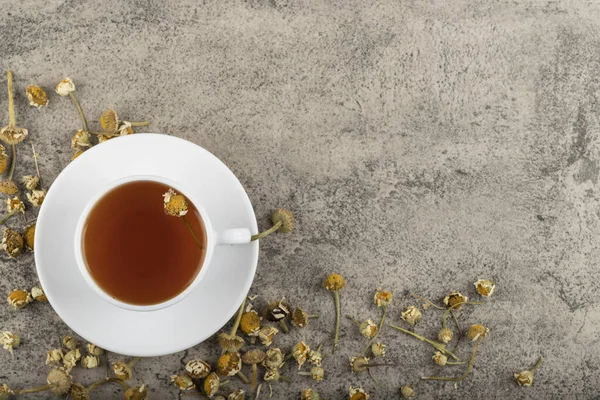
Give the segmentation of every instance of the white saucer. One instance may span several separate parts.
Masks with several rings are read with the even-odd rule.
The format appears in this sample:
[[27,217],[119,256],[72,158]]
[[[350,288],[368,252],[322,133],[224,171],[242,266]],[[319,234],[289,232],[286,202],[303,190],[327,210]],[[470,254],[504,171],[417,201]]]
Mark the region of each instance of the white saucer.
[[149,312],[129,311],[108,303],[92,290],[81,276],[75,259],[73,241],[75,229],[80,215],[86,205],[95,194],[112,181],[128,176],[142,174],[160,176],[183,184],[202,205],[210,216],[215,232],[233,228],[248,228],[253,233],[257,233],[257,223],[251,203],[241,184],[229,169],[211,153],[192,143],[178,138],[157,134],[135,134],[113,139],[93,147],[68,165],[56,179],[49,190],[38,217],[35,240],[35,259],[40,282],[53,308],[66,324],[86,340],[110,351],[126,355],[147,357],[165,355],[184,350],[204,341],[219,330],[235,313],[250,288],[257,266],[259,246],[257,241],[246,245],[216,246],[213,256],[211,266],[195,290],[180,302],[168,308]]

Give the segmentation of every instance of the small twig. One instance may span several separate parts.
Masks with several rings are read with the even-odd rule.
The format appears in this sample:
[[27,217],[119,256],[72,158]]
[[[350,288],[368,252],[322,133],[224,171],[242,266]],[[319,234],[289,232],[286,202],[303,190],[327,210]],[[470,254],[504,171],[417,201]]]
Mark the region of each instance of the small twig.
[[468,376],[472,369],[474,364],[476,354],[477,354],[479,342],[476,342],[475,345],[473,353],[469,361],[468,367],[467,368],[463,375],[462,375],[458,377],[440,377],[436,376],[424,377],[420,378],[423,380],[431,380],[452,381],[457,382],[462,380],[466,378]]
[[73,102],[76,107],[82,121],[83,129],[84,131],[88,132],[88,127],[86,119],[83,111],[80,105],[80,104],[73,93],[74,92],[69,92],[69,94]]
[[279,221],[270,228],[264,231],[257,234],[251,236],[251,241],[253,241],[264,238],[265,237],[276,231],[281,227],[282,223],[283,222]]
[[540,356],[540,357],[535,365],[530,371],[532,372],[534,371],[542,364],[543,360],[543,356]]
[[17,154],[16,149],[16,145],[14,144],[13,143],[11,147],[12,149],[12,155],[11,164],[8,176],[8,181],[12,181],[16,165]]
[[16,395],[20,394],[33,393],[49,390],[55,387],[55,384],[48,384],[43,386],[35,388],[29,389],[13,390]]
[[190,223],[185,216],[182,216],[182,220],[184,221],[192,235],[194,240],[200,249],[203,249],[204,247],[196,235]]
[[457,356],[450,351],[442,344],[426,338],[420,335],[405,329],[392,324],[388,324],[390,327],[403,332],[431,345],[438,350],[443,353],[449,355],[456,360],[461,360]]
[[39,154],[37,152],[36,154],[35,148],[33,142],[30,142],[32,149],[34,161],[38,178],[40,187],[43,187],[42,180],[40,173],[38,162],[38,158],[37,158]]
[[414,297],[427,303],[437,309],[441,310],[445,310],[445,308],[437,305],[431,301],[421,296],[411,293],[410,296]]

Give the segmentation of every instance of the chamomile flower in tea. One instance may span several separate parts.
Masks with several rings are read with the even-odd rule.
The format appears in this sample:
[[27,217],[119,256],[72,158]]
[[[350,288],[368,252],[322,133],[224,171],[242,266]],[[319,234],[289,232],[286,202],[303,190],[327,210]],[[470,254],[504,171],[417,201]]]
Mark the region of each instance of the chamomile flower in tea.
[[476,290],[480,295],[484,297],[488,297],[492,295],[494,291],[495,287],[495,283],[490,280],[484,279],[480,279],[474,283]]
[[40,207],[45,199],[46,193],[47,192],[43,189],[38,189],[40,190],[34,190],[27,194],[28,201],[35,207]]
[[7,212],[11,214],[18,213],[24,213],[25,211],[25,206],[23,202],[17,197],[15,197],[11,199],[10,198],[6,199],[5,202],[7,210]]
[[100,360],[98,356],[92,355],[87,355],[82,358],[81,363],[82,367],[88,369],[97,368],[100,364]]
[[7,227],[4,231],[2,241],[0,245],[5,252],[11,257],[15,257],[19,255],[22,251],[24,243],[22,236],[16,231]]
[[188,211],[188,207],[187,200],[184,196],[176,193],[173,189],[169,189],[163,196],[164,202],[164,207],[165,213],[171,216],[181,217],[186,215]]
[[401,313],[401,318],[406,322],[411,325],[415,325],[420,321],[422,317],[422,313],[420,311],[417,307],[411,305],[406,308],[406,310]]
[[4,331],[0,332],[0,344],[4,349],[10,351],[8,352],[12,352],[14,348],[17,348],[20,344],[20,336],[17,334],[13,333],[9,331]]
[[351,386],[349,389],[349,400],[365,400],[369,399],[370,396],[363,389],[359,387],[355,388]]
[[401,396],[406,399],[415,397],[415,393],[413,389],[410,386],[406,385],[402,387],[401,386],[400,392]]
[[32,190],[36,188],[39,182],[39,177],[34,175],[26,175],[21,178],[21,181],[28,190]]
[[307,360],[307,358],[310,352],[310,347],[303,341],[301,341],[294,346],[292,350],[292,355],[298,364],[300,369],[302,366]]
[[171,381],[178,389],[182,391],[186,391],[191,390],[195,388],[195,385],[190,377],[186,375],[174,375],[172,376],[171,377]]
[[34,243],[35,235],[36,223],[25,228],[25,230],[23,236],[25,244],[29,250],[33,251],[34,249]]
[[68,393],[71,388],[72,384],[72,378],[65,370],[57,368],[53,368],[48,374],[47,379],[48,384],[52,385],[51,392],[58,396],[62,396]]
[[185,364],[185,371],[191,378],[196,379],[202,379],[206,377],[211,372],[211,368],[209,364],[202,360],[192,360]]
[[63,97],[66,96],[75,91],[75,85],[72,80],[71,78],[67,77],[57,84],[56,88],[55,89],[56,93]]
[[461,294],[461,293],[454,291],[448,295],[443,299],[443,303],[448,307],[451,307],[456,310],[460,309],[464,305],[461,303],[465,303],[468,301],[468,297]]
[[12,291],[9,295],[7,300],[10,305],[16,309],[20,309],[24,307],[29,303],[33,301],[33,300],[29,293],[25,290],[17,289]]
[[481,339],[487,336],[489,332],[489,328],[487,328],[482,325],[478,324],[474,324],[469,327],[466,334],[472,341],[476,341]]
[[46,93],[40,86],[36,85],[30,85],[26,87],[26,95],[30,106],[35,107],[39,109],[50,104]]
[[64,355],[63,350],[61,349],[54,349],[47,352],[46,364],[49,365],[57,365],[61,363],[63,359]]

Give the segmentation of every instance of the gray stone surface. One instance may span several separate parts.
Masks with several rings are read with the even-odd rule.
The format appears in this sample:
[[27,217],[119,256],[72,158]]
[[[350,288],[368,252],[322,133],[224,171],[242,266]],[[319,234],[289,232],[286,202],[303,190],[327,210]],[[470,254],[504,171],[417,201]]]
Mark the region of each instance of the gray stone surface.
[[[296,399],[301,388],[312,386],[329,399],[345,399],[349,384],[362,385],[377,399],[395,399],[400,385],[413,382],[420,399],[588,399],[599,398],[600,322],[598,244],[600,225],[598,182],[600,153],[600,4],[590,1],[306,1],[262,0],[233,2],[165,1],[0,1],[4,16],[0,23],[0,66],[15,70],[18,118],[40,150],[43,181],[49,185],[71,158],[70,139],[79,122],[71,103],[52,93],[49,107],[40,111],[27,107],[24,86],[37,82],[49,91],[63,76],[72,76],[87,116],[93,121],[105,107],[116,107],[125,119],[151,119],[150,131],[180,136],[203,146],[223,160],[244,183],[263,228],[273,207],[285,206],[297,213],[297,231],[289,236],[275,236],[261,243],[260,268],[251,292],[260,295],[257,304],[283,295],[322,317],[304,330],[278,339],[286,349],[302,337],[315,346],[333,326],[333,301],[319,285],[323,276],[337,270],[350,282],[342,295],[343,311],[361,319],[379,317],[371,299],[374,289],[382,285],[397,294],[389,317],[398,323],[400,309],[415,302],[406,295],[413,291],[437,300],[454,288],[476,297],[471,282],[484,276],[498,281],[497,293],[485,305],[460,311],[464,326],[478,321],[492,328],[489,340],[482,344],[472,374],[455,389],[450,383],[420,382],[419,377],[433,373],[430,347],[388,329],[381,333],[394,367],[377,369],[378,386],[366,375],[351,375],[347,360],[364,346],[353,324],[343,320],[345,335],[340,353],[325,360],[326,381],[315,385],[288,364],[285,374],[294,377],[294,384],[275,384],[273,398]],[[0,381],[17,388],[43,384],[46,375],[45,354],[69,331],[48,305],[34,304],[20,312],[0,306],[0,328],[18,331],[24,343],[13,355],[0,351]],[[190,358],[216,359],[215,341],[211,340],[185,352],[138,362],[134,381],[149,383],[152,399],[176,399],[177,391],[167,381]],[[32,254],[28,254],[15,261],[0,256],[0,294],[37,283]],[[546,359],[532,388],[519,388],[512,379],[513,372],[531,366],[541,353]],[[433,338],[440,326],[440,312],[428,309],[417,331]],[[17,175],[34,172],[30,150],[23,145]],[[102,370],[77,370],[74,377],[88,384],[102,376]],[[93,398],[120,398],[117,386],[96,391]],[[443,372],[459,376],[464,367],[454,367]],[[0,109],[7,107],[4,89],[0,93]],[[465,344],[459,354],[467,356],[472,346]],[[52,396],[39,393],[26,398],[45,399]]]

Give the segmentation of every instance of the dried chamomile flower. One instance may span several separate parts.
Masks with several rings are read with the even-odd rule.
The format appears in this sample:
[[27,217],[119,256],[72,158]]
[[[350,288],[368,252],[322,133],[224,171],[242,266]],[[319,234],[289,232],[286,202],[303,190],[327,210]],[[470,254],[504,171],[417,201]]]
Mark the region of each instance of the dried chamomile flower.
[[63,364],[67,372],[69,372],[76,366],[77,362],[81,359],[81,355],[80,351],[78,348],[71,350],[66,353],[63,358]]
[[393,297],[391,292],[382,290],[381,288],[378,288],[374,296],[374,302],[377,306],[378,307],[384,307],[389,305],[392,301],[392,297]]
[[66,349],[73,350],[77,348],[79,344],[79,341],[75,338],[71,336],[65,336],[62,342]]
[[450,342],[453,338],[453,331],[447,328],[442,328],[438,333],[438,340],[441,342],[446,344]]
[[273,322],[277,322],[282,320],[286,318],[290,313],[290,305],[285,301],[285,297],[278,301],[273,301],[269,302],[265,310],[265,315],[266,319]]
[[361,388],[356,388],[350,387],[349,390],[349,400],[365,400],[369,399],[370,396]]
[[179,390],[184,391],[191,390],[195,388],[195,385],[190,377],[186,375],[172,375],[171,377],[171,381]]
[[131,387],[125,392],[124,396],[124,400],[147,400],[148,398],[148,390],[146,385],[142,384],[141,386]]
[[48,300],[42,288],[40,287],[33,287],[31,290],[31,295],[33,299],[39,302],[47,302]]
[[28,201],[35,207],[40,207],[45,199],[46,193],[47,192],[43,189],[39,189],[41,190],[34,190],[27,194]]
[[39,182],[39,176],[27,175],[21,178],[21,181],[28,190],[32,190],[36,188]]
[[272,369],[268,369],[265,373],[263,379],[266,382],[272,382],[277,381],[279,380],[281,376],[279,370],[275,369],[271,370]]
[[270,346],[272,343],[274,336],[280,331],[276,328],[271,326],[264,326],[259,330],[258,337],[262,344],[266,346]]
[[77,150],[73,155],[71,159],[72,161],[74,160],[82,154],[83,154],[84,150]]
[[435,363],[440,366],[444,366],[447,364],[448,360],[447,356],[446,356],[442,353],[438,351],[438,352],[435,353],[432,358]]
[[97,135],[98,143],[102,143],[109,140],[113,138],[115,136],[108,136],[103,134],[99,134]]
[[367,371],[370,366],[369,358],[364,356],[360,356],[358,357],[350,357],[350,364],[352,371],[358,373]]
[[129,135],[134,133],[132,127],[131,123],[126,121],[121,121],[118,128],[117,133],[118,136],[124,136]]
[[100,358],[94,355],[87,355],[82,358],[81,363],[82,367],[88,369],[97,368],[100,364]]
[[71,387],[72,383],[72,379],[68,373],[64,369],[54,368],[48,373],[47,379],[47,383],[54,386],[49,390],[53,393],[58,396],[64,395],[68,393]]
[[25,211],[25,206],[23,202],[16,196],[14,198],[10,199],[5,199],[6,209],[7,207],[7,212],[10,214],[19,213],[17,212],[24,213]]
[[[13,86],[13,73],[9,70],[7,73],[8,99],[9,125],[0,130],[0,139],[6,143],[11,145],[15,145],[23,141],[27,137],[28,133],[27,129],[16,127],[16,116],[14,107]],[[13,155],[13,167],[14,165],[15,158]],[[9,179],[11,179],[12,173]]]
[[282,367],[284,363],[284,355],[280,348],[271,348],[266,351],[265,361],[264,359],[263,363],[263,367],[264,366],[269,369],[278,369]]
[[543,361],[543,357],[540,357],[535,366],[530,370],[524,370],[514,374],[514,378],[515,378],[519,386],[531,386],[533,382],[534,378],[534,371],[540,366]]
[[307,326],[309,321],[309,317],[308,313],[299,307],[295,308],[292,314],[292,322],[295,326],[299,328],[303,328]]
[[312,367],[310,371],[310,375],[315,381],[320,382],[324,379],[324,370],[321,366],[317,365],[316,365]]
[[242,357],[243,363],[252,365],[252,378],[251,385],[253,389],[256,388],[257,378],[258,365],[264,361],[266,357],[266,353],[259,349],[251,349],[246,352]]
[[303,341],[301,341],[294,346],[292,350],[292,354],[294,358],[298,364],[300,369],[302,366],[307,360],[307,358],[310,352],[310,349],[308,345]]
[[331,274],[324,280],[323,285],[326,290],[330,291],[333,295],[336,313],[336,318],[334,335],[333,344],[332,354],[334,354],[339,342],[339,334],[341,315],[340,297],[339,292],[346,286],[346,282],[344,278],[340,275],[336,273]]
[[486,337],[489,332],[489,329],[479,324],[474,324],[469,327],[466,334],[472,341],[476,341]]
[[0,174],[4,173],[6,170],[8,166],[8,156],[3,145],[0,144]]
[[443,299],[443,303],[448,307],[453,307],[453,309],[457,310],[463,307],[462,303],[466,303],[468,301],[468,297],[463,295],[458,292],[454,291],[448,295]]
[[411,325],[415,325],[420,321],[422,317],[422,313],[420,311],[417,307],[411,305],[406,308],[406,310],[401,313],[401,318],[406,322]]
[[71,387],[69,392],[69,396],[70,400],[90,400],[89,393],[85,386],[82,385],[78,383],[73,383]]
[[400,392],[403,398],[407,399],[415,396],[415,392],[414,391],[410,386],[406,385],[402,387],[401,386]]
[[211,368],[209,364],[202,360],[190,360],[185,366],[185,371],[191,378],[196,379],[202,379],[206,377],[211,372]]
[[14,391],[9,388],[6,384],[2,384],[1,386],[0,384],[0,400],[8,400],[10,397],[10,395],[14,395]]
[[64,354],[62,349],[54,349],[47,352],[47,356],[46,363],[48,365],[59,364],[63,361]]
[[86,147],[90,147],[91,145],[89,132],[88,132],[84,130],[78,130],[73,137],[71,143],[71,147],[74,149],[79,150]]
[[321,400],[320,396],[317,392],[310,388],[306,389],[301,390],[301,400]]
[[240,350],[245,344],[245,342],[243,338],[234,334],[220,333],[217,339],[219,346],[224,350],[230,352],[236,352]]
[[4,332],[0,332],[0,345],[6,350],[7,350],[12,353],[13,349],[18,347],[20,344],[20,336],[17,334],[13,333],[9,331],[2,331]]
[[88,352],[90,355],[99,356],[103,354],[104,353],[104,349],[92,343],[87,343],[86,347]]
[[371,345],[371,350],[373,354],[374,357],[384,357],[385,355],[385,347],[386,347],[383,343],[379,342],[376,342]]
[[24,307],[29,303],[33,301],[33,300],[29,293],[25,290],[17,289],[12,291],[9,295],[7,300],[10,305],[16,309],[20,309]]
[[280,225],[278,229],[279,233],[288,233],[293,231],[295,223],[294,221],[294,217],[291,211],[284,209],[276,209],[273,213],[271,219],[274,226]]
[[24,128],[17,128],[5,127],[0,130],[0,140],[1,140],[10,145],[15,145],[24,141],[28,134],[28,130]]
[[103,131],[106,135],[111,136],[115,135],[117,132],[119,122],[117,112],[112,109],[106,109],[100,116],[99,121]]
[[378,328],[377,326],[372,320],[368,319],[360,324],[359,328],[361,335],[362,335],[367,338],[370,339],[374,338],[377,334]]
[[70,78],[67,77],[57,84],[56,89],[56,93],[60,95],[61,96],[68,96],[70,93],[75,91],[75,86],[73,82]]
[[163,196],[164,200],[164,209],[166,214],[172,216],[180,217],[186,215],[188,211],[188,207],[187,200],[184,196],[176,193],[173,189],[169,189]]
[[229,352],[221,355],[218,360],[216,370],[217,374],[221,376],[233,376],[237,374],[241,370],[242,366],[242,359],[239,353],[235,352]]
[[484,297],[488,297],[492,295],[494,291],[495,287],[495,283],[490,280],[484,279],[480,279],[474,283],[476,290],[480,295]]
[[33,251],[34,249],[34,245],[35,233],[36,225],[34,222],[34,224],[27,227],[26,228],[23,235],[24,240],[26,245],[29,249]]
[[40,86],[34,85],[30,85],[26,87],[26,95],[29,101],[29,105],[35,107],[39,109],[43,107],[48,105],[49,101],[46,93]]
[[220,385],[220,380],[219,376],[215,373],[213,372],[208,375],[205,379],[203,385],[203,389],[205,394],[209,397],[215,396],[218,391],[219,391]]
[[132,374],[132,370],[130,366],[126,363],[122,361],[118,361],[114,363],[113,363],[112,367],[113,371],[117,378],[124,380],[127,380],[131,378]]
[[24,242],[22,237],[19,233],[12,229],[6,228],[4,231],[2,240],[1,245],[2,249],[11,257],[15,257],[19,255],[22,251]]
[[240,322],[240,327],[241,331],[249,336],[257,336],[260,330],[261,326],[261,318],[255,310],[250,310],[244,313],[243,312]]
[[12,181],[9,180],[5,181],[0,181],[0,193],[2,193],[8,195],[13,195],[18,192],[18,188],[16,184]]
[[322,362],[323,358],[323,356],[321,352],[320,351],[320,347],[316,350],[310,350],[307,359],[308,362],[314,365],[320,366]]
[[245,391],[241,389],[238,389],[229,394],[229,395],[227,398],[227,400],[245,400]]
[[330,275],[324,280],[323,286],[324,284],[325,289],[332,292],[336,292],[342,289],[346,286],[346,282],[345,279],[340,275],[335,273]]

